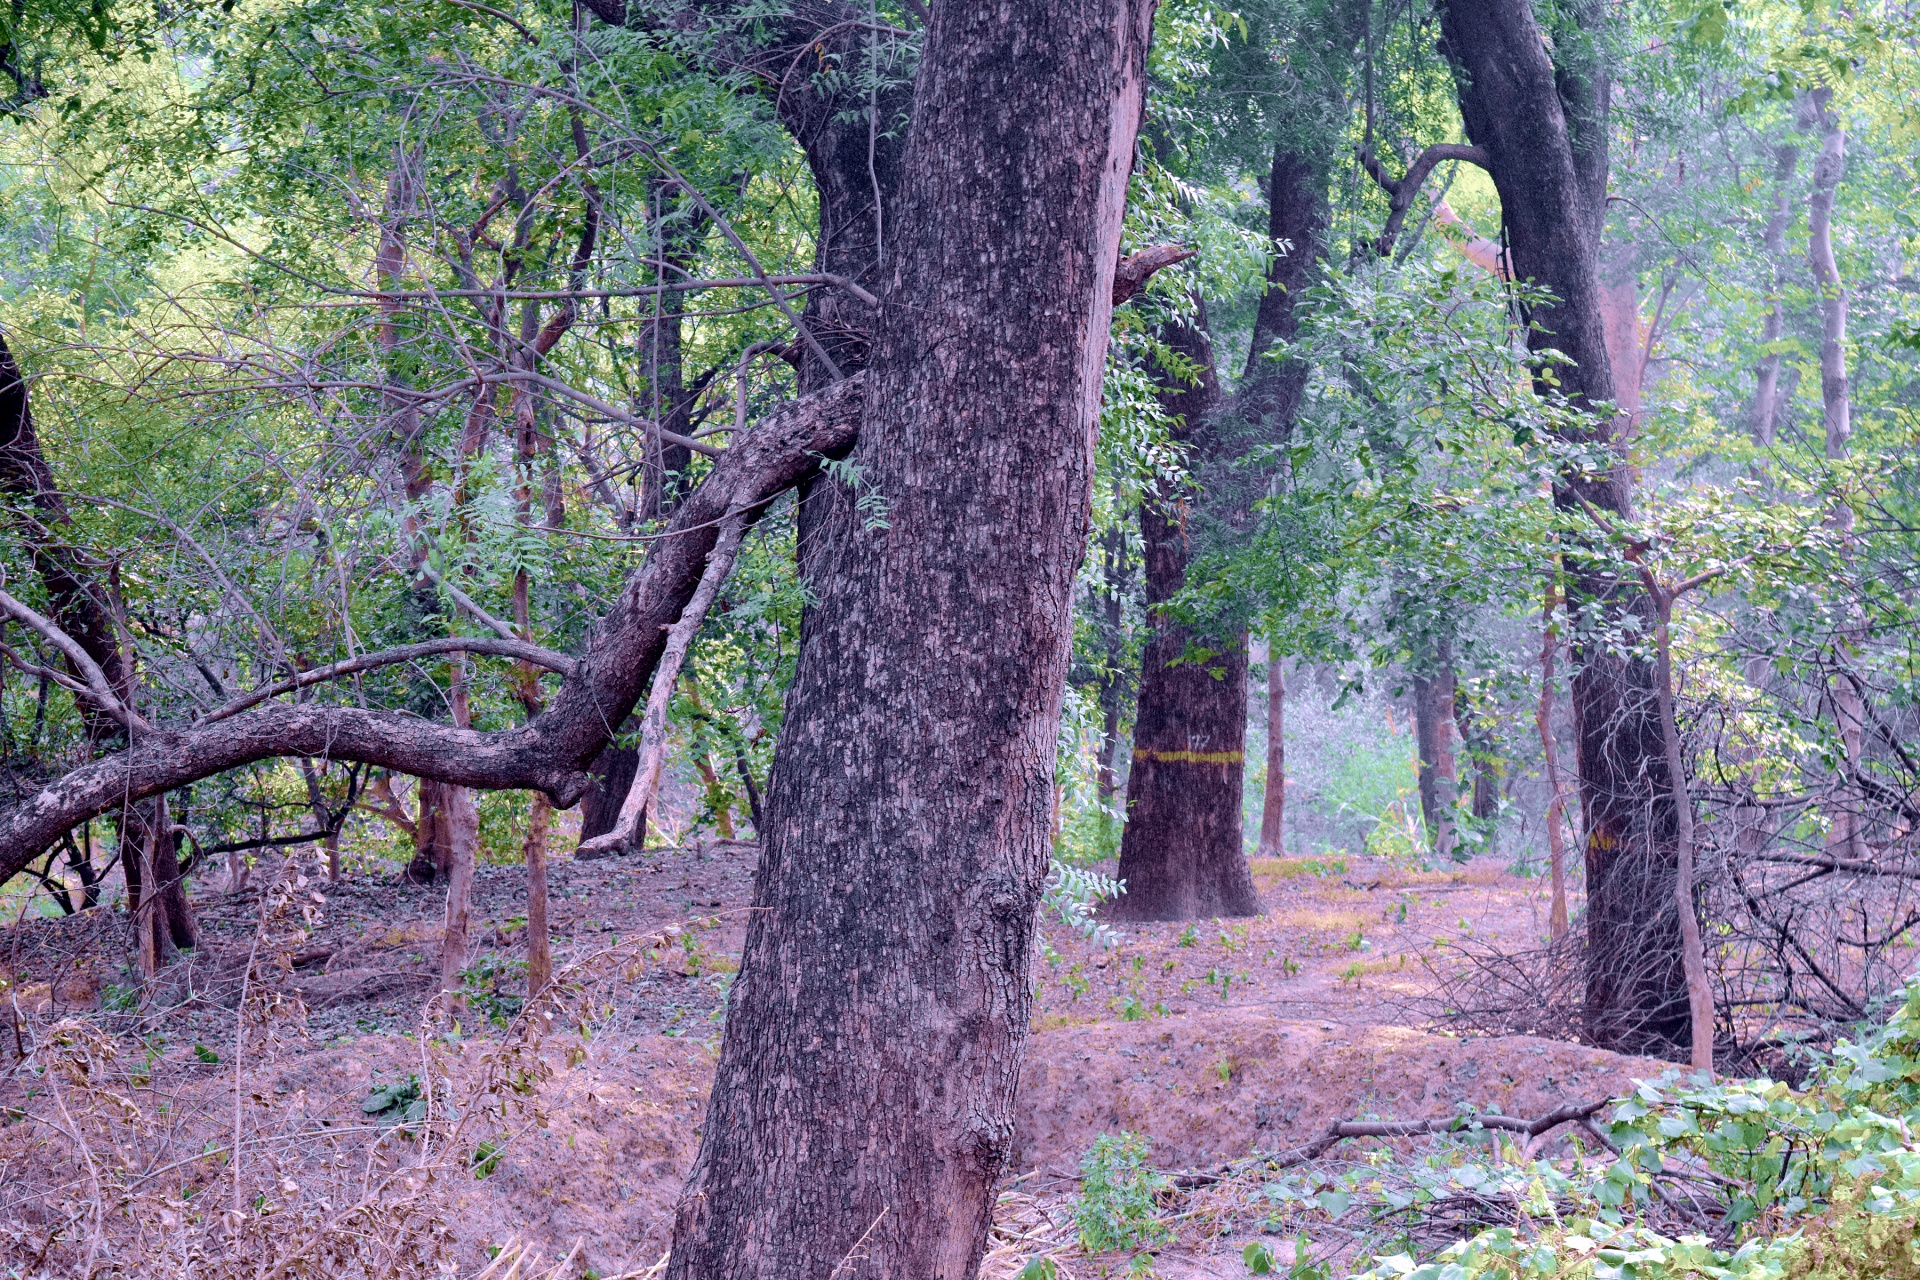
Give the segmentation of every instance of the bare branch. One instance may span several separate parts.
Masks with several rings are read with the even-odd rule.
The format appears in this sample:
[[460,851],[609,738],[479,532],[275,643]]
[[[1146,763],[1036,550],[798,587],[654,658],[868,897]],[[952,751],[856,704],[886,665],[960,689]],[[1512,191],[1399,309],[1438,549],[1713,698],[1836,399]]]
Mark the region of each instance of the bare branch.
[[38,634],[61,652],[85,681],[88,694],[99,707],[130,732],[146,732],[151,726],[123,702],[113,689],[100,667],[80,644],[59,627],[4,590],[0,590],[0,609]]
[[1155,273],[1167,267],[1197,256],[1198,251],[1170,243],[1146,248],[1123,259],[1116,266],[1112,295],[1112,305],[1118,307],[1140,292]]
[[1458,144],[1436,144],[1425,149],[1412,163],[1403,177],[1397,181],[1391,178],[1380,161],[1369,148],[1361,147],[1357,152],[1360,165],[1389,196],[1389,215],[1381,234],[1375,241],[1375,252],[1382,258],[1391,256],[1394,244],[1413,201],[1436,166],[1446,160],[1463,161],[1490,170],[1490,157],[1481,147]]
[[198,719],[197,723],[203,725],[230,718],[275,696],[353,674],[413,661],[419,658],[454,653],[469,653],[506,657],[528,662],[565,676],[572,674],[577,666],[572,658],[510,636],[501,640],[489,637],[456,637],[440,638],[356,657],[306,671],[238,698]]
[[[423,560],[420,565],[421,571],[452,598],[457,606],[465,611],[476,621],[492,630],[506,641],[520,643],[520,638],[510,625],[492,615],[432,567],[430,560]],[[566,666],[549,666],[549,669],[565,673],[571,670],[571,661],[558,654],[552,655]],[[549,665],[530,658],[540,665]],[[468,650],[475,653],[481,650]]]

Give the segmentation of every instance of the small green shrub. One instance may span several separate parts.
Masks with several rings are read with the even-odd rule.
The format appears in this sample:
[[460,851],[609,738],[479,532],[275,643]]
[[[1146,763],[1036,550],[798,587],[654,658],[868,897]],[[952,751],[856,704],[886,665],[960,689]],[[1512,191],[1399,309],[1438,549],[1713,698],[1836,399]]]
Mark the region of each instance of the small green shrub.
[[1074,1211],[1083,1249],[1091,1253],[1146,1247],[1169,1239],[1172,1233],[1159,1216],[1155,1197],[1171,1189],[1171,1183],[1150,1165],[1148,1141],[1139,1134],[1125,1132],[1099,1135],[1081,1163],[1082,1187]]
[[427,1113],[427,1103],[421,1096],[421,1084],[418,1076],[411,1074],[395,1081],[375,1085],[362,1105],[364,1114],[386,1118],[390,1123],[403,1124],[424,1119]]

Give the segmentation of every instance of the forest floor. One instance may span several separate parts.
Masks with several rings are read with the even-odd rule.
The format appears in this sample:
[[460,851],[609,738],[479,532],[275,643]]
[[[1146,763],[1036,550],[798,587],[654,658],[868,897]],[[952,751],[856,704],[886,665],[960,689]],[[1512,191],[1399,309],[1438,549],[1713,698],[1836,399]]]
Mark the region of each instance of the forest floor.
[[[1099,1133],[1144,1134],[1159,1169],[1193,1170],[1305,1143],[1342,1118],[1447,1116],[1465,1105],[1521,1116],[1618,1094],[1669,1065],[1533,1037],[1460,1037],[1428,1030],[1423,1004],[1454,939],[1518,950],[1538,946],[1546,933],[1545,887],[1487,860],[1437,873],[1351,859],[1266,859],[1254,863],[1267,914],[1255,919],[1121,927],[1117,945],[1105,950],[1052,921],[1018,1107],[1017,1151],[986,1273],[1009,1276],[1035,1252],[1059,1252],[1064,1275],[1124,1274],[1131,1254],[1083,1259],[1070,1248],[1079,1161]],[[420,1072],[426,1044],[478,1063],[517,1009],[524,955],[524,890],[518,867],[481,867],[475,890],[476,946],[465,1033],[456,1044],[415,1034],[435,977],[443,892],[362,877],[326,887],[307,936],[262,980],[255,940],[258,889],[197,900],[204,944],[137,1001],[122,972],[124,917],[105,910],[17,924],[0,945],[18,1009],[44,1021],[72,1015],[141,1036],[168,1149],[195,1150],[244,1119],[282,1135],[280,1192],[290,1200],[340,1193],[320,1172],[298,1173],[299,1134],[369,1132],[369,1094]],[[593,1010],[593,1036],[540,1090],[541,1123],[498,1123],[485,1176],[444,1179],[438,1209],[464,1274],[483,1267],[487,1250],[519,1239],[555,1259],[573,1249],[578,1274],[609,1276],[649,1268],[666,1250],[673,1205],[696,1148],[731,976],[736,972],[756,848],[727,842],[610,861],[554,863],[551,926],[560,964],[653,935],[650,958]],[[1160,1249],[1153,1272],[1166,1278],[1248,1275],[1240,1248],[1276,1226],[1257,1183],[1239,1179],[1176,1199],[1177,1240]],[[304,1001],[305,1022],[233,1068],[237,1008],[246,973]],[[1315,1239],[1364,1241],[1329,1210]],[[1284,1262],[1293,1246],[1267,1237]]]

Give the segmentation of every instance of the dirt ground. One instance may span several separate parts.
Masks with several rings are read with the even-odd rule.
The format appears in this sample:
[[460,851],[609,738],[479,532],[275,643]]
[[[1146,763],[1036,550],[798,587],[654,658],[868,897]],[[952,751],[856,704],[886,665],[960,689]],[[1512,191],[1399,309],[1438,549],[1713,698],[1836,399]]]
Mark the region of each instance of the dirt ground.
[[[1036,1249],[1068,1241],[1077,1163],[1097,1134],[1127,1130],[1146,1135],[1161,1169],[1190,1170],[1306,1142],[1338,1118],[1448,1115],[1466,1104],[1524,1115],[1616,1094],[1669,1065],[1528,1037],[1460,1038],[1424,1031],[1420,1001],[1432,983],[1423,956],[1444,964],[1449,940],[1464,937],[1512,947],[1535,946],[1546,929],[1543,886],[1484,863],[1442,873],[1406,872],[1365,859],[1257,861],[1267,914],[1255,919],[1125,927],[1107,950],[1050,921],[1019,1108],[1016,1156],[989,1273],[1010,1274]],[[737,964],[756,848],[727,842],[610,861],[555,863],[551,917],[559,963],[694,920],[597,1011],[591,1039],[542,1089],[547,1122],[500,1128],[486,1177],[450,1179],[443,1189],[445,1222],[464,1273],[479,1271],[489,1249],[519,1238],[555,1258],[575,1248],[579,1274],[608,1276],[649,1267],[665,1252],[674,1202],[698,1141],[727,992]],[[325,900],[280,983],[306,1005],[305,1026],[234,1073],[235,1011],[253,943],[258,889],[198,900],[203,947],[170,967],[142,1001],[123,970],[125,918],[106,910],[18,924],[0,942],[17,1007],[41,1020],[79,1014],[143,1036],[151,1079],[183,1144],[244,1111],[281,1132],[366,1129],[369,1092],[420,1068],[419,1012],[434,988],[442,893],[362,878],[315,888]],[[482,867],[475,889],[477,953],[465,1034],[446,1052],[478,1062],[519,1006],[525,904],[519,868]],[[1245,1276],[1238,1248],[1262,1229],[1261,1216],[1215,1207],[1203,1232],[1160,1254],[1156,1275]],[[1123,1259],[1072,1261],[1069,1275],[1124,1271]],[[298,1199],[303,1179],[288,1173],[281,1192]]]

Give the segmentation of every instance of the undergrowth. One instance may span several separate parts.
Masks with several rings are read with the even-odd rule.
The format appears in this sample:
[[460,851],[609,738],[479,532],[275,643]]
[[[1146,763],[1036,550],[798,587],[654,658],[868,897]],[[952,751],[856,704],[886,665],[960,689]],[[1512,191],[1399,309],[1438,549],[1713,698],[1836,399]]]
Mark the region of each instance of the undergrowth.
[[[507,999],[499,971],[469,972],[466,995],[494,998],[481,1012],[499,1028],[494,1036],[469,1037],[430,1005],[412,1039],[418,1054],[407,1074],[374,1086],[357,1107],[365,1123],[340,1125],[266,1094],[263,1072],[306,1034],[306,1009],[283,983],[325,900],[290,860],[264,894],[232,1040],[218,1050],[196,1045],[195,1063],[231,1073],[225,1103],[188,1106],[182,1092],[153,1078],[153,1051],[134,1017],[41,1019],[0,988],[10,1018],[8,1063],[0,1069],[0,1276],[290,1280],[379,1280],[454,1272],[446,1193],[455,1182],[489,1176],[516,1140],[545,1121],[542,1088],[560,1066],[585,1059],[587,1033],[617,991],[674,949],[681,930],[675,927],[593,954],[560,971],[546,990],[527,1000]],[[517,1241],[484,1273],[491,1277],[576,1276],[567,1259],[549,1269]]]

